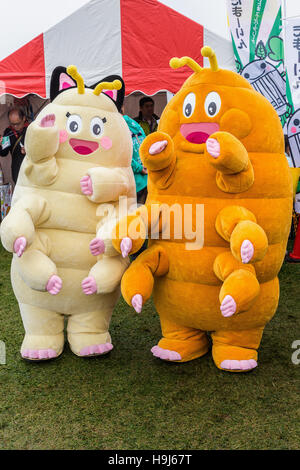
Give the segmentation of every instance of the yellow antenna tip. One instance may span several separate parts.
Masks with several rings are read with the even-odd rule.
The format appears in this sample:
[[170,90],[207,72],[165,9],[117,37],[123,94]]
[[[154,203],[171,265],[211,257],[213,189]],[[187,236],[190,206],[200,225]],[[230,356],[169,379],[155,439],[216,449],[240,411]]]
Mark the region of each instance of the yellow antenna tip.
[[77,85],[78,93],[80,94],[84,94],[85,92],[84,82],[83,79],[79,73],[78,74],[77,68],[75,65],[71,65],[67,67],[67,73],[76,81]]
[[112,84],[113,84],[114,89],[119,90],[122,88],[122,84],[120,80],[114,80]]
[[218,71],[218,64],[215,52],[212,48],[208,46],[204,46],[201,50],[201,54],[204,58],[205,57],[209,58],[210,66],[211,70],[215,72],[216,71]]
[[75,65],[71,65],[67,67],[67,72],[70,76],[77,75],[77,67]]
[[170,67],[174,69],[176,69],[180,67],[181,65],[181,60],[177,57],[173,57],[175,58],[172,58],[169,62]]
[[202,47],[201,51],[201,55],[204,57],[211,57],[216,54],[215,53],[213,49],[209,46],[206,46]]
[[122,82],[119,80],[117,79],[112,82],[100,82],[95,88],[93,93],[97,96],[99,96],[102,91],[105,90],[120,90],[122,87]]
[[186,65],[191,68],[194,72],[199,72],[203,69],[201,67],[196,61],[189,57],[185,56],[180,58],[176,57],[172,58],[169,63],[171,67],[172,68],[176,69],[182,67]]

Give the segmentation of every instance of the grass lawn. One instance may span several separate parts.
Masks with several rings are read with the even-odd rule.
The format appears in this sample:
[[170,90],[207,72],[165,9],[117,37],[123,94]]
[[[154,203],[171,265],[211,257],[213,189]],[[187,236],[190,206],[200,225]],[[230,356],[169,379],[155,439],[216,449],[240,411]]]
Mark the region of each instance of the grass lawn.
[[160,338],[159,320],[152,303],[148,302],[141,315],[137,315],[121,299],[116,307],[111,326],[111,332],[115,348],[109,356],[101,358],[81,359],[72,354],[67,345],[63,354],[58,360],[47,363],[31,364],[22,360],[19,351],[23,336],[23,328],[16,301],[11,289],[9,274],[11,256],[0,247],[0,339],[6,343],[6,365],[0,365],[0,449],[161,449],[180,450],[203,449],[299,449],[300,427],[299,375],[300,367],[291,362],[293,340],[300,340],[300,265],[284,264],[280,274],[281,294],[278,312],[265,331],[261,345],[259,367],[249,374],[233,374],[220,371],[214,365],[210,354],[189,363],[181,364],[166,363],[153,358],[150,349]]

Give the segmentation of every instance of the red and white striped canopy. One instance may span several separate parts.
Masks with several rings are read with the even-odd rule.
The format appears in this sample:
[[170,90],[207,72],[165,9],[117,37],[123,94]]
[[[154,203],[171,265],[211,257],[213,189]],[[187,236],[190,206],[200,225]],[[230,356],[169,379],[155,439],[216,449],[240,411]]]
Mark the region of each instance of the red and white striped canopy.
[[34,39],[0,62],[0,94],[8,93],[20,98],[32,92],[44,98],[49,98],[49,88],[51,75],[54,68],[59,65],[67,66],[74,63],[88,86],[110,74],[121,74],[126,84],[126,96],[137,90],[151,96],[162,89],[175,93],[191,72],[186,68],[175,71],[169,67],[169,59],[174,56],[190,56],[202,66],[203,60],[200,52],[203,45],[207,44],[215,49],[220,65],[226,68],[233,68],[233,52],[230,42],[214,34],[202,25],[184,16],[156,0],[92,0],[81,8],[47,31]]

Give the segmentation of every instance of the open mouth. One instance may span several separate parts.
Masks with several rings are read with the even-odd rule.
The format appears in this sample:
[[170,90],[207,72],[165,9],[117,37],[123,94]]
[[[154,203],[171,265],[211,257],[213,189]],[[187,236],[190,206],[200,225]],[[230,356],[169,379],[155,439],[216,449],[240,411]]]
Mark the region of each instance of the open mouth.
[[194,144],[201,144],[205,143],[211,134],[219,130],[219,124],[213,123],[203,122],[205,123],[194,123],[182,124],[180,128],[180,132],[187,141]]
[[75,152],[81,155],[88,155],[92,153],[98,149],[99,148],[99,144],[97,142],[84,140],[76,139],[70,139],[69,143]]

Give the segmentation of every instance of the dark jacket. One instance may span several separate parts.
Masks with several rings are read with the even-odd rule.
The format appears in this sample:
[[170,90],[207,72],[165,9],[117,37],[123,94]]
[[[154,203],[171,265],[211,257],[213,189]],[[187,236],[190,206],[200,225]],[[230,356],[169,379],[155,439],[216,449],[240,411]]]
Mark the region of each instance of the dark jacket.
[[155,114],[152,115],[152,121],[150,126],[149,123],[147,121],[143,120],[142,113],[140,110],[138,117],[137,115],[134,119],[140,126],[141,126],[144,131],[146,136],[153,132],[155,132],[157,129],[158,125],[157,121],[159,120],[159,117]]
[[8,136],[10,140],[10,145],[3,150],[1,145],[0,148],[0,157],[6,157],[10,152],[12,157],[12,165],[11,165],[13,181],[16,183],[21,165],[23,160],[25,156],[21,151],[22,148],[20,144],[15,145],[21,134],[22,136],[20,142],[24,145],[25,136],[27,129],[28,125],[27,123],[20,134],[11,127],[6,128],[4,132],[3,137]]

